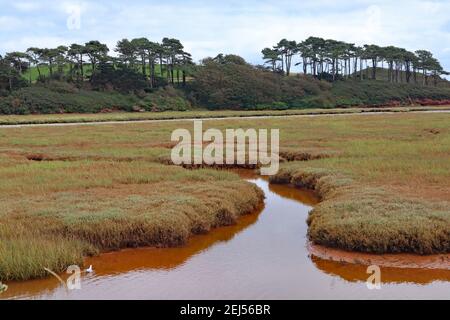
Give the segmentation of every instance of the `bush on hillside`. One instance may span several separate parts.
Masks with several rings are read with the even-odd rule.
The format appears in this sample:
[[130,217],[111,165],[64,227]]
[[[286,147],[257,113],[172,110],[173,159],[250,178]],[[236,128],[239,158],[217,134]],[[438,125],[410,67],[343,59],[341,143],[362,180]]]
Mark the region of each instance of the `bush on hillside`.
[[194,80],[191,85],[192,93],[198,102],[212,109],[222,109],[226,108],[237,109],[247,109],[276,108],[290,108],[295,104],[311,95],[319,95],[325,90],[329,89],[329,84],[319,81],[308,76],[299,76],[287,77],[257,68],[245,62],[242,58],[232,55],[224,56],[220,55],[214,59],[209,58],[204,60],[202,64],[198,69],[194,76]]
[[161,88],[154,92],[145,96],[139,104],[144,110],[157,112],[164,111],[185,111],[191,108],[191,104],[186,98],[183,92],[174,88],[170,86],[166,86],[168,87]]
[[106,111],[118,110],[123,111],[166,111],[170,110],[179,111],[184,111],[191,108],[191,104],[186,98],[184,92],[169,86],[164,88],[161,88],[152,93],[140,92],[127,95],[115,92],[105,92],[83,89],[79,89],[72,84],[64,82],[50,81],[50,82],[29,87],[18,90],[6,97],[0,98],[0,114],[29,114],[70,113],[96,113]]
[[0,97],[9,95],[12,91],[25,87],[28,85],[27,81],[19,75],[19,74],[16,70],[5,64],[0,63]]
[[77,90],[72,93],[70,85],[62,84],[58,84],[51,82],[48,87],[43,85],[37,85],[25,88],[15,91],[7,97],[0,98],[0,113],[5,114],[31,114],[42,113],[46,114],[51,113],[95,113],[107,109],[131,111],[138,100],[134,95],[124,95],[117,93],[108,93],[84,90]]
[[117,91],[124,94],[136,92],[136,91],[147,90],[150,88],[149,82],[144,78],[142,74],[132,69],[128,68],[116,68],[113,66],[108,64],[100,65],[98,72],[92,77],[91,82],[93,88],[99,90]]
[[336,106],[352,106],[365,105],[369,106],[389,104],[393,102],[404,103],[409,103],[419,99],[441,100],[450,99],[450,88],[440,87],[425,86],[410,84],[391,83],[379,80],[369,80],[365,81],[353,80],[337,81],[332,87],[331,92]]

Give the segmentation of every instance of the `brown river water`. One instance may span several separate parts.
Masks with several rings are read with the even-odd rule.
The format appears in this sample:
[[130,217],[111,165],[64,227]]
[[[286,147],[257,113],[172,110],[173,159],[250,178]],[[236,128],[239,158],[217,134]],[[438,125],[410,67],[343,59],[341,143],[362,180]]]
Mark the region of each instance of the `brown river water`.
[[[450,264],[447,256],[436,256],[431,258],[432,263],[426,263],[431,259],[404,255],[391,256],[360,255],[312,246],[308,244],[306,218],[317,200],[311,192],[299,190],[289,186],[269,185],[267,181],[247,172],[242,177],[260,186],[266,196],[265,206],[258,212],[242,217],[237,225],[215,229],[206,235],[194,236],[185,247],[163,249],[153,248],[131,249],[106,254],[86,260],[85,265],[93,265],[94,273],[82,275],[81,290],[67,291],[55,277],[9,284],[9,290],[0,295],[0,299],[194,299],[408,299],[450,299]],[[386,261],[389,267],[381,267],[381,290],[368,290],[366,283],[368,276],[364,260],[375,263]]]

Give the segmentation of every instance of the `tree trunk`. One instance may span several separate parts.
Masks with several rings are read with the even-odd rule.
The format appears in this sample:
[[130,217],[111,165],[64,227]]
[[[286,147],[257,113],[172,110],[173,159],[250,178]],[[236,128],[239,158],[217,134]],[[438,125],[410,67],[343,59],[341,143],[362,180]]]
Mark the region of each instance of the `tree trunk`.
[[364,59],[360,58],[360,80],[364,79],[363,78],[363,60]]
[[333,68],[332,73],[333,77],[333,81],[335,81],[336,77],[336,73],[337,63],[336,59],[333,59],[332,62]]
[[406,62],[406,82],[409,83],[410,83],[411,72],[410,67],[410,63],[408,62]]
[[142,56],[142,62],[143,60],[142,67],[142,72],[145,79],[147,79],[146,65],[146,61],[145,56]]
[[347,74],[347,59],[345,59],[345,64],[344,62],[345,67],[345,71],[344,76],[348,75]]
[[155,63],[153,59],[151,62],[151,88],[154,88],[155,82]]
[[366,79],[369,79],[369,69],[368,60],[366,60]]
[[39,63],[36,64],[36,65],[38,73],[38,77],[40,81],[41,78],[41,72],[39,67]]
[[286,75],[288,76],[290,75],[290,71],[289,60],[288,55],[286,55],[285,58],[286,71]]
[[84,56],[80,55],[80,64],[81,78],[82,82],[84,79],[84,70],[83,61],[83,57]]
[[372,79],[375,80],[376,80],[376,71],[377,63],[376,59],[372,59],[372,67],[373,65],[372,74]]

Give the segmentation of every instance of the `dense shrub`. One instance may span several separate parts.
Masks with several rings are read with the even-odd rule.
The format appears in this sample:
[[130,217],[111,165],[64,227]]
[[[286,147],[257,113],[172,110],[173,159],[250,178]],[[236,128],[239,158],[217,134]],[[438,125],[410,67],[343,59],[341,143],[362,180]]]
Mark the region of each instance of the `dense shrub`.
[[212,109],[221,109],[225,108],[238,109],[286,109],[292,107],[302,100],[312,95],[320,95],[324,90],[328,90],[330,85],[324,82],[319,81],[309,76],[297,76],[287,77],[258,68],[246,63],[242,58],[232,55],[220,56],[214,59],[206,59],[198,69],[195,75],[191,88],[196,99],[200,103]]
[[170,86],[166,86],[168,87],[161,88],[154,92],[145,96],[139,104],[144,110],[149,111],[185,111],[191,108],[191,104],[186,98],[183,92],[174,88]]
[[52,82],[47,85],[37,85],[25,88],[15,91],[7,97],[0,98],[0,113],[5,114],[20,114],[43,113],[95,113],[107,109],[126,110],[130,112],[139,99],[133,95],[124,95],[117,93],[109,93],[85,90],[79,90],[67,84]]
[[27,86],[27,81],[19,75],[18,71],[5,64],[0,61],[0,96],[6,96],[9,94],[11,89],[16,90]]
[[409,103],[415,100],[425,99],[436,100],[441,100],[450,99],[450,88],[444,87],[422,86],[420,85],[391,83],[384,81],[366,80],[368,81],[349,80],[344,81],[339,81],[333,84],[331,91],[336,106],[380,105],[387,104],[394,102],[403,103]]
[[144,78],[142,74],[132,69],[128,68],[116,68],[111,65],[101,65],[97,73],[93,76],[91,81],[93,88],[103,90],[110,90],[117,91],[121,93],[131,93],[136,91],[149,89],[149,82]]
[[127,111],[165,111],[169,110],[180,111],[184,111],[191,108],[191,104],[186,98],[184,92],[169,86],[164,88],[161,88],[152,93],[138,92],[135,94],[122,94],[115,92],[106,92],[83,89],[79,89],[71,84],[64,82],[51,81],[50,83],[36,85],[18,90],[6,97],[0,98],[0,113],[5,114],[68,113],[96,113],[104,111],[118,110]]

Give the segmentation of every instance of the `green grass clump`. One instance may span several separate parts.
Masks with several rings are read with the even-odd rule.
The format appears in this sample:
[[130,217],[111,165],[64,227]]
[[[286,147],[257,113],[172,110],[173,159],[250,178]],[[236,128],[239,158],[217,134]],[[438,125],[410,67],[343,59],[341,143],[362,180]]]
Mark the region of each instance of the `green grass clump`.
[[357,105],[369,106],[384,105],[392,103],[405,104],[410,104],[424,99],[437,101],[450,99],[450,87],[446,86],[439,87],[429,86],[424,86],[411,84],[391,83],[379,80],[369,80],[365,81],[353,80],[347,80],[345,81],[339,81],[334,84],[331,90],[335,106],[339,106],[343,107],[350,106],[359,106]]
[[42,233],[40,229],[31,227],[32,221],[25,222],[20,219],[15,219],[7,222],[3,221],[0,224],[0,278],[3,281],[18,280],[24,280],[48,276],[47,271],[43,268],[47,268],[56,272],[62,272],[69,266],[75,264],[82,265],[83,261],[83,256],[96,253],[96,249],[84,242],[77,239],[71,239],[50,233],[46,234]]

